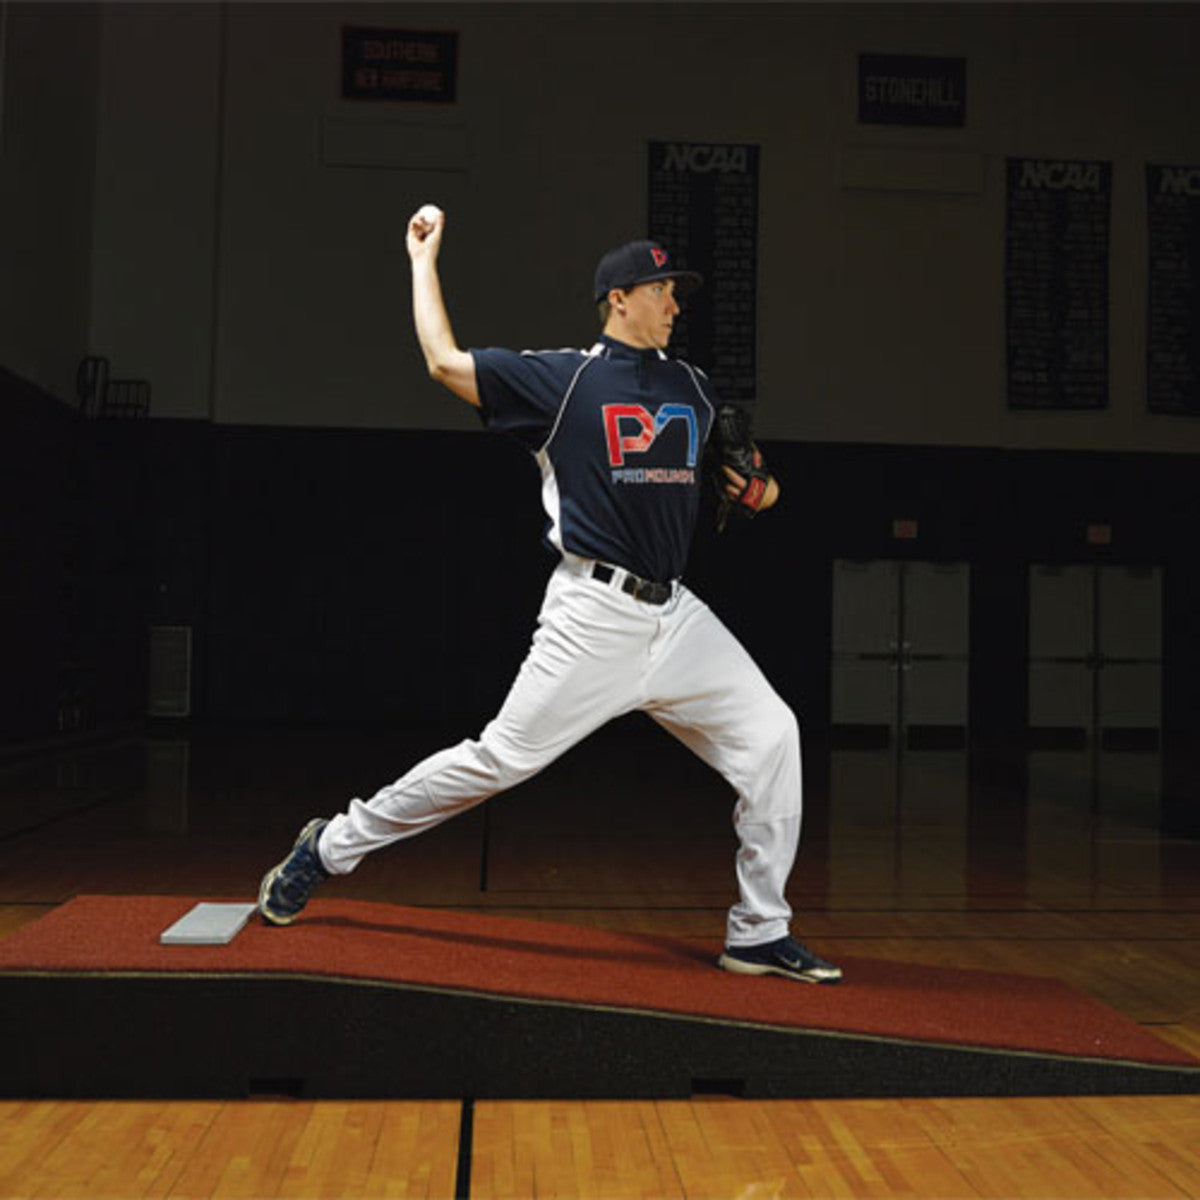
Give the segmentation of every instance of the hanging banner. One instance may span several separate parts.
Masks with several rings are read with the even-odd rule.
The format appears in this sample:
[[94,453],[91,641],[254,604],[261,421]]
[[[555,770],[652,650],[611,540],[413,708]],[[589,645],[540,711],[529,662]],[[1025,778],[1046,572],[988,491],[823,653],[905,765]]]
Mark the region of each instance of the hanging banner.
[[1111,163],[1010,157],[1007,161],[1007,196],[1005,249],[1005,278],[1008,405],[1020,409],[1101,409],[1108,405],[1109,238],[1111,199]]
[[1200,167],[1146,165],[1146,175],[1149,252],[1147,334],[1147,403],[1152,412],[1200,415]]
[[722,399],[750,402],[756,398],[756,321],[759,146],[755,145],[670,142],[648,143],[648,236],[664,245],[676,266],[701,272],[706,283],[689,299],[676,323],[671,352],[696,364],[708,374]]
[[966,58],[861,53],[858,57],[858,119],[859,123],[916,126],[963,127],[966,117]]
[[343,99],[451,103],[456,100],[457,55],[457,32],[427,32],[344,26],[342,32],[342,95]]

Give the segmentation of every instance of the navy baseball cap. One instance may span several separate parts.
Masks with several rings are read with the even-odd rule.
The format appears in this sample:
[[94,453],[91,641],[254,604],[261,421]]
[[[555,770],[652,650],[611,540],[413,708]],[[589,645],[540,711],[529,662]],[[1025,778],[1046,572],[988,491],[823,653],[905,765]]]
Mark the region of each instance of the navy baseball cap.
[[594,295],[597,303],[605,299],[613,288],[625,290],[638,284],[665,279],[676,279],[676,292],[682,296],[700,287],[704,279],[699,273],[672,268],[668,253],[659,243],[649,240],[638,240],[618,247],[605,253],[600,260],[595,273]]

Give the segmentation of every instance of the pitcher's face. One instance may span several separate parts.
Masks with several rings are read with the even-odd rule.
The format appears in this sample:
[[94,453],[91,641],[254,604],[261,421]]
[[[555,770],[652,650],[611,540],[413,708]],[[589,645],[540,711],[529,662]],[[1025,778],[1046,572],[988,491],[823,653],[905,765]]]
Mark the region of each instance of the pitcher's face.
[[620,329],[614,331],[620,339],[635,347],[666,349],[672,333],[674,320],[681,310],[675,295],[675,279],[650,281],[617,293],[614,308],[620,319]]

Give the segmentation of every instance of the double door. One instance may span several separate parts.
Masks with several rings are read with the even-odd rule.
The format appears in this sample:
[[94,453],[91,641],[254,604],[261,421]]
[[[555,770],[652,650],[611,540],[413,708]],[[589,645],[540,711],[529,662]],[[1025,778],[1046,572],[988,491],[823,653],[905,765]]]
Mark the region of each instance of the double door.
[[1080,564],[1033,564],[1029,574],[1029,608],[1028,719],[1032,730],[1065,733],[1095,741],[1115,740],[1130,734],[1155,739],[1161,726],[1162,663],[1162,572],[1160,567]]
[[833,563],[831,717],[835,729],[871,730],[890,738],[896,746],[927,741],[950,745],[965,741],[968,723],[970,571],[967,563],[837,560]]

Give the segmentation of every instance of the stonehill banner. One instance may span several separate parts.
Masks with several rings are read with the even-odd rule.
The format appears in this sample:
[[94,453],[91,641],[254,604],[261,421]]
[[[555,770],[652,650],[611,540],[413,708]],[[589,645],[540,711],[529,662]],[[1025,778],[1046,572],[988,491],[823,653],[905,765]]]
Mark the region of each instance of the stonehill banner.
[[960,58],[865,53],[858,56],[858,120],[865,124],[962,127],[966,120],[966,59]]
[[1109,162],[1010,157],[1007,161],[1005,249],[1005,287],[1008,405],[1017,409],[1101,409],[1109,403],[1109,251],[1112,170]]

